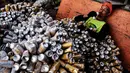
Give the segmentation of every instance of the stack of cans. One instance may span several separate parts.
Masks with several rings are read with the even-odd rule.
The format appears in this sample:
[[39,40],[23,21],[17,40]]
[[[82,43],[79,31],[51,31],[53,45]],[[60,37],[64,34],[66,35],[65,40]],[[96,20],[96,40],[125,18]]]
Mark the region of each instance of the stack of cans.
[[[107,35],[105,39],[101,41],[97,40],[97,39],[90,36],[88,30],[81,25],[85,23],[84,22],[76,23],[73,19],[69,19],[67,18],[60,21],[56,20],[53,20],[51,16],[44,11],[43,10],[44,8],[28,3],[18,3],[17,2],[16,7],[14,5],[10,5],[4,6],[6,7],[0,10],[4,11],[0,14],[0,22],[2,25],[6,25],[9,27],[5,29],[4,30],[4,35],[2,39],[2,44],[0,48],[2,51],[3,55],[0,59],[0,63],[1,71],[5,70],[5,68],[9,70],[10,73],[70,73],[84,73],[88,72],[93,73],[122,73],[123,68],[122,70],[121,61],[116,57],[120,54],[119,49],[114,43],[110,35]],[[20,4],[21,4],[21,8],[16,8]],[[11,9],[13,8],[14,10]]]

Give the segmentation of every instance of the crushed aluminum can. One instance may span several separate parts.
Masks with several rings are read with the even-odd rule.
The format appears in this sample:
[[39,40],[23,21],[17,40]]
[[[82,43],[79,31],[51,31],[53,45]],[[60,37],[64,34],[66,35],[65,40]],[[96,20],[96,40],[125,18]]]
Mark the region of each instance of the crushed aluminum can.
[[59,71],[61,72],[59,73],[68,73],[65,69],[61,67]]
[[72,54],[73,53],[66,53],[62,55],[61,59],[64,60],[68,60],[73,57]]
[[64,52],[65,53],[73,52],[72,49],[72,47],[67,48]]
[[64,43],[62,46],[63,48],[67,48],[72,46],[72,42],[66,42],[68,43]]
[[64,61],[70,64],[74,64],[75,62],[76,61],[72,58],[71,58],[66,61]]

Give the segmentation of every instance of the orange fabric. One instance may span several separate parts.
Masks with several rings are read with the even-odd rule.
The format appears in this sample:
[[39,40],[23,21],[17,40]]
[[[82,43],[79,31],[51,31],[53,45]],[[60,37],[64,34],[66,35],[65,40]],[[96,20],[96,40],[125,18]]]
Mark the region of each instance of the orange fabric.
[[107,6],[110,10],[109,16],[112,12],[112,4],[109,2],[105,2],[105,4],[104,2],[102,6]]
[[[123,66],[130,71],[130,12],[119,9],[116,10],[115,9],[111,16],[108,17],[107,22],[109,25],[110,23],[111,30],[111,34],[116,43],[119,47],[121,51],[120,60],[121,58],[122,64]],[[68,18],[66,17],[72,18],[72,17],[77,15],[84,14],[84,15],[89,13],[91,11],[98,11],[100,8],[102,4],[99,3],[92,0],[62,0],[62,1],[59,8],[57,15],[57,19]]]

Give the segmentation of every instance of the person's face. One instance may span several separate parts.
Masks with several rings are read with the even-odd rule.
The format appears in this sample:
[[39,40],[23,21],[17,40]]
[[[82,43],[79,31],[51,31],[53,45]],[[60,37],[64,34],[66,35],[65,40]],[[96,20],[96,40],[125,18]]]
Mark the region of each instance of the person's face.
[[104,17],[106,17],[109,13],[109,8],[106,6],[102,6],[99,11],[99,16]]

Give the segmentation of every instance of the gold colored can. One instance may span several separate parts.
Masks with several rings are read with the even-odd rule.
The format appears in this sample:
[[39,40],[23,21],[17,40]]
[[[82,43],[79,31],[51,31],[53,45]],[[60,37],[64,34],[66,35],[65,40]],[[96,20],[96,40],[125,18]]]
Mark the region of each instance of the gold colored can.
[[64,61],[70,64],[74,64],[75,62],[76,61],[72,58],[71,58],[66,61]]
[[63,65],[61,66],[65,68],[72,73],[79,73],[79,69],[69,64],[65,64],[64,62],[60,60],[60,64]]
[[65,53],[73,52],[72,51],[72,47],[67,48],[64,52]]
[[67,53],[63,54],[64,55],[60,58],[63,60],[67,60],[71,58],[72,58],[72,53]]
[[29,60],[29,55],[30,57],[29,52],[30,51],[26,50],[23,52],[22,59],[24,62],[30,61]]
[[63,48],[68,48],[72,46],[72,42],[68,42],[63,44],[62,45]]
[[78,59],[82,57],[82,55],[80,54],[73,54],[73,58],[76,59]]
[[7,13],[10,9],[10,5],[8,4],[9,5],[5,5],[5,10]]
[[85,66],[83,63],[75,63],[73,64],[76,68],[77,66],[80,70],[84,70]]
[[57,73],[58,70],[60,66],[60,62],[58,61],[59,62],[55,62],[52,66],[49,72],[50,73]]
[[61,72],[59,73],[68,73],[65,69],[61,67],[59,71]]

